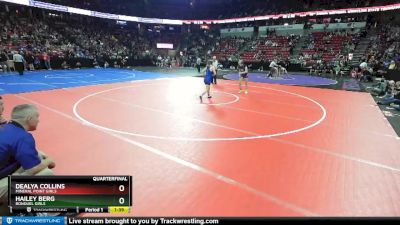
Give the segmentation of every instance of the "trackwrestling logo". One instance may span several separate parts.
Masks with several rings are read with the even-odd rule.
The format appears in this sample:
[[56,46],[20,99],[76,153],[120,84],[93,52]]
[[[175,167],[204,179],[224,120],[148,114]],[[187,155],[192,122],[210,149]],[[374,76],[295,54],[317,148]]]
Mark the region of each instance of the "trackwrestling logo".
[[42,224],[63,225],[64,223],[64,218],[56,217],[42,217],[40,218],[36,217],[3,217],[3,221],[7,222],[4,224],[13,225],[31,225]]

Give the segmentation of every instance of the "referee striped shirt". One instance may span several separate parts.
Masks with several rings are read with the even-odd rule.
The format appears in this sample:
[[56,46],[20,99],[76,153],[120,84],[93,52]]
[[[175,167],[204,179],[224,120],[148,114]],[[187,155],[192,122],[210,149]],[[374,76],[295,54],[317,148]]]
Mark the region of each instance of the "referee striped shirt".
[[24,60],[23,56],[17,53],[13,55],[13,61],[16,62],[23,62]]

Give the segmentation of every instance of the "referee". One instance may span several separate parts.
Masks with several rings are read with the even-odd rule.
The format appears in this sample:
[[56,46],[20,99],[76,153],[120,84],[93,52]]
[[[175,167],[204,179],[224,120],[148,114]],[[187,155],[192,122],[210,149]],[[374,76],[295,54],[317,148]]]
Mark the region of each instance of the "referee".
[[213,61],[212,65],[213,65],[215,69],[215,73],[213,75],[213,83],[216,84],[217,84],[218,67],[218,63],[219,64],[217,59],[216,56],[213,56]]
[[23,75],[24,69],[24,63],[25,61],[22,55],[17,52],[15,52],[13,56],[14,66],[16,70],[17,72],[18,70],[19,75]]

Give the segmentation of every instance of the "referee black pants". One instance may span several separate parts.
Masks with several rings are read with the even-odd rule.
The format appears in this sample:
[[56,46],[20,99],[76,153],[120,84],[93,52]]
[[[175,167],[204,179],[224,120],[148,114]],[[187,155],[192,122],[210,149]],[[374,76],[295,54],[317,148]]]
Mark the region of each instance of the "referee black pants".
[[196,66],[199,74],[201,71],[201,66],[197,64]]
[[24,66],[23,62],[15,62],[14,65],[17,72],[18,70],[19,75],[23,75],[24,70]]

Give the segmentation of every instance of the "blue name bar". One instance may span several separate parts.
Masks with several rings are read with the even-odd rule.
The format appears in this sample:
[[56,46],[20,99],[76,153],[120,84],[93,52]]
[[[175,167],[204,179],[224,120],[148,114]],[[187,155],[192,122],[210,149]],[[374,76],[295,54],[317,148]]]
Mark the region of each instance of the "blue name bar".
[[64,217],[2,217],[2,225],[45,225],[49,224],[54,225],[64,225],[65,221]]

